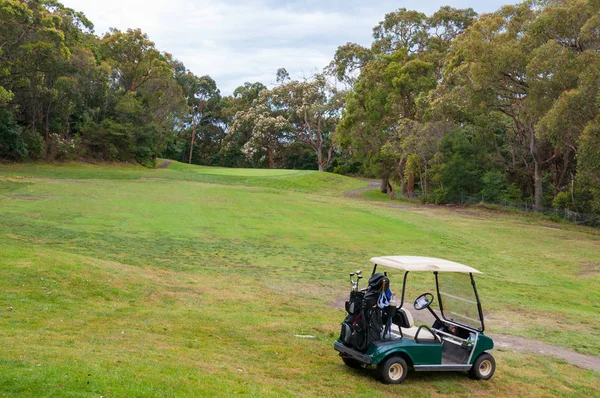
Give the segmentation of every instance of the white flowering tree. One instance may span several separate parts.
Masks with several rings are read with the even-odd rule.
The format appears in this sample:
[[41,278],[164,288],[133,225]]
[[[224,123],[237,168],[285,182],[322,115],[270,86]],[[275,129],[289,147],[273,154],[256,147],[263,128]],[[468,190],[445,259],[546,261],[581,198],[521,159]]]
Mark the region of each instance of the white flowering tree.
[[341,96],[329,85],[324,76],[319,75],[304,81],[291,81],[274,88],[271,92],[272,101],[285,116],[289,124],[289,136],[291,140],[309,145],[316,153],[319,171],[324,171],[332,160],[333,146],[329,137],[339,121],[342,102]]
[[272,169],[274,165],[274,155],[278,147],[283,143],[299,142],[308,145],[315,151],[319,171],[324,171],[331,161],[333,150],[330,136],[339,120],[342,103],[342,98],[327,82],[324,76],[318,75],[310,79],[302,81],[290,81],[283,68],[278,73],[279,86],[269,90],[263,90],[248,110],[237,113],[230,132],[234,133],[243,129],[252,129],[252,136],[243,149],[249,157],[259,150],[265,150],[269,156],[269,164]]
[[251,108],[245,111],[241,111],[236,113],[234,121],[231,127],[231,133],[235,133],[238,130],[249,128],[253,132],[248,142],[244,145],[243,150],[248,157],[252,157],[257,151],[263,150],[267,152],[269,163],[269,168],[274,168],[274,157],[277,150],[289,130],[289,122],[273,108],[271,99],[268,90],[264,90]]

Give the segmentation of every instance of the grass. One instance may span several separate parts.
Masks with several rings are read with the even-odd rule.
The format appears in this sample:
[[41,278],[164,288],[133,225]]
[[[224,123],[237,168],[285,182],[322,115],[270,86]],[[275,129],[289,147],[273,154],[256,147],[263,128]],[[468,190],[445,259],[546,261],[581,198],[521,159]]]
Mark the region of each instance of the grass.
[[[472,265],[485,273],[477,281],[491,332],[519,335],[600,356],[599,293],[600,235],[592,230],[573,227],[558,229],[548,223],[482,211],[467,214],[436,208],[395,209],[378,200],[362,201],[344,197],[341,192],[366,186],[362,182],[326,173],[205,168],[172,162],[166,169],[149,170],[127,165],[0,165],[0,381],[0,396],[228,396],[234,393],[255,396],[412,396],[467,395],[599,396],[600,375],[569,365],[553,357],[497,350],[498,371],[490,382],[475,382],[460,374],[410,374],[402,386],[385,386],[363,373],[344,367],[332,348],[344,311],[338,306],[347,293],[347,272],[370,267],[367,259],[375,255],[410,254],[444,257]],[[429,279],[416,278],[409,299],[431,286]],[[400,277],[392,273],[392,281],[399,289]],[[314,339],[299,338],[295,335],[312,335]]]

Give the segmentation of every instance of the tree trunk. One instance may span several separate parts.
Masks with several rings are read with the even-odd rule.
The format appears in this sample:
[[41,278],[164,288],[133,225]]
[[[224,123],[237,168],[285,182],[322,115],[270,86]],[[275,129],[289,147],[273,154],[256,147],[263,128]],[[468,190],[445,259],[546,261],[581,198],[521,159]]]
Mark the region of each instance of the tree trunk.
[[387,194],[388,192],[389,180],[389,176],[383,176],[381,180],[380,192],[383,193]]
[[404,197],[408,197],[408,192],[407,188],[406,179],[403,173],[398,175],[400,176],[400,177],[401,195]]
[[314,146],[313,147],[317,156],[318,164],[318,170],[321,172],[325,171],[325,169],[331,162],[333,151],[333,145],[330,146],[327,152],[327,159],[323,160],[324,155],[323,154],[323,141],[319,132],[319,138],[318,145]]
[[534,158],[534,211],[541,212],[543,208],[543,179],[541,167],[541,162],[540,162]]
[[45,134],[46,154],[46,159],[48,162],[49,158],[49,118],[51,106],[50,104],[47,111],[45,115]]
[[196,133],[197,132],[196,119],[196,115],[194,115],[193,118],[193,125],[190,150],[189,156],[189,160],[188,163],[191,164],[192,164],[192,158],[194,145]]
[[541,212],[543,207],[543,183],[542,166],[542,162],[538,150],[537,145],[537,141],[534,130],[533,128],[530,128],[530,134],[531,138],[530,145],[530,151],[532,155],[534,164],[534,212]]
[[322,172],[324,169],[323,159],[322,148],[320,144],[316,149],[317,160],[318,166],[318,171]]
[[406,160],[404,158],[399,161],[397,169],[397,172],[400,178],[401,192],[402,197],[408,197],[407,181],[405,173]]
[[268,150],[269,160],[269,167],[270,169],[274,169],[274,157],[273,152],[272,150]]
[[412,198],[414,197],[414,174],[411,170],[411,172],[409,172],[407,188],[408,193],[407,197]]

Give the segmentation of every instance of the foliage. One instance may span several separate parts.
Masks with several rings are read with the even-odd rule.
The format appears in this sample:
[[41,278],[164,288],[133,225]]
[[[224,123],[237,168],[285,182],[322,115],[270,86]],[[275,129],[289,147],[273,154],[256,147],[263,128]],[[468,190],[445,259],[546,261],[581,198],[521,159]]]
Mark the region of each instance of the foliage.
[[20,128],[14,120],[12,113],[8,110],[0,107],[0,159],[21,160],[27,157],[28,152],[27,151],[26,146],[23,140]]
[[441,187],[437,196],[438,203],[456,203],[461,194],[468,193],[477,192],[481,190],[481,180],[482,178],[480,164],[478,157],[479,151],[465,135],[455,130],[442,138],[441,147],[441,153],[444,157],[443,165],[440,167],[438,179]]
[[[431,16],[403,9],[387,14],[385,18],[374,30],[374,41],[370,49],[371,59],[361,66],[360,74],[354,81],[353,89],[348,93],[342,119],[336,130],[336,142],[364,162],[365,168],[382,177],[382,191],[387,191],[390,178],[400,181],[403,196],[411,196],[414,191],[414,178],[418,172],[422,190],[426,192],[430,181],[429,171],[433,157],[428,144],[439,143],[440,133],[447,132],[453,128],[442,121],[436,121],[431,125],[427,125],[428,94],[438,85],[441,75],[445,57],[449,51],[451,40],[471,23],[475,15],[471,9],[460,10],[444,7]],[[341,72],[349,70],[344,61],[350,58],[346,54],[343,58],[335,59],[332,68],[338,72],[338,79]],[[346,45],[338,51],[339,55],[352,49],[361,50],[354,57],[364,60],[363,49]]]
[[[382,178],[382,191],[390,179],[400,184],[402,196],[411,197],[416,189],[427,199],[427,192],[437,191],[436,200],[454,202],[459,196],[519,196],[519,201],[531,195],[537,210],[550,204],[555,196],[577,184],[576,191],[586,190],[593,194],[580,197],[597,197],[598,185],[594,177],[599,174],[593,165],[598,157],[593,142],[593,127],[597,122],[600,73],[599,39],[597,33],[599,6],[596,1],[578,0],[537,2],[528,0],[479,17],[471,9],[461,10],[444,7],[430,16],[403,8],[388,14],[374,29],[374,40],[370,49],[349,43],[339,48],[328,70],[333,76],[351,86],[335,138],[340,146],[364,163],[366,169]],[[474,151],[448,150],[448,134],[453,134],[452,142],[473,142]],[[578,207],[589,207],[589,200],[583,198]],[[522,192],[516,195],[515,186]]]

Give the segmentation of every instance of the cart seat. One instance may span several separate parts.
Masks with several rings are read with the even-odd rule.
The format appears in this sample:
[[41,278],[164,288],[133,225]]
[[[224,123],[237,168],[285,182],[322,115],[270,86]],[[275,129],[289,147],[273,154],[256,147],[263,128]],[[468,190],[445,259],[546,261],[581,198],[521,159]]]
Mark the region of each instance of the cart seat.
[[[403,327],[399,327],[395,322],[392,326],[392,332],[400,335],[400,328],[403,336],[407,338],[414,339],[419,327],[414,325],[414,320],[410,312],[403,308],[398,308],[396,313],[400,319],[403,319],[402,322],[398,322]],[[432,339],[433,341],[434,336],[424,327],[419,334],[419,339],[427,340]]]

